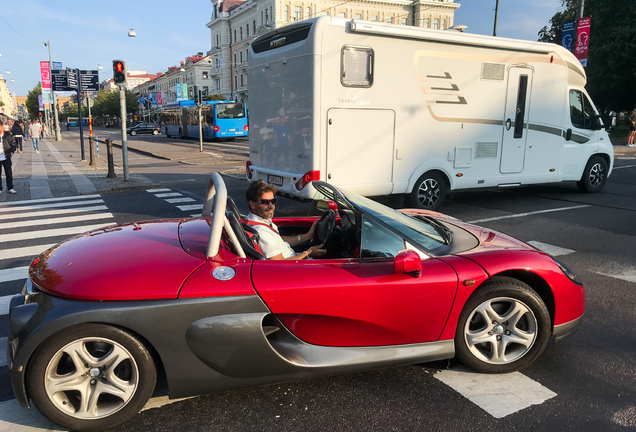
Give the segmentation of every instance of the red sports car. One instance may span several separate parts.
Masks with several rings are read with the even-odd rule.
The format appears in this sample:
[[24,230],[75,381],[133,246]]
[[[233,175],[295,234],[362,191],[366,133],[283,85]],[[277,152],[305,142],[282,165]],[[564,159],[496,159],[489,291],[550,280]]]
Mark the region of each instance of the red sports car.
[[[315,241],[325,244],[328,254],[325,259],[290,261],[264,260],[253,228],[245,223],[227,192],[220,174],[212,174],[202,217],[126,224],[88,232],[47,250],[33,261],[23,293],[13,298],[10,308],[9,362],[13,389],[20,404],[26,408],[32,402],[51,420],[70,429],[89,430],[110,428],[131,418],[145,405],[153,391],[158,375],[165,375],[170,397],[182,397],[235,388],[456,357],[476,371],[498,373],[514,371],[529,365],[540,355],[551,338],[560,338],[576,331],[584,311],[584,288],[575,274],[550,256],[514,238],[433,212],[417,210],[395,211],[368,199],[321,182],[313,182],[320,195],[312,207],[322,211]],[[304,233],[317,217],[274,219],[284,236]]]

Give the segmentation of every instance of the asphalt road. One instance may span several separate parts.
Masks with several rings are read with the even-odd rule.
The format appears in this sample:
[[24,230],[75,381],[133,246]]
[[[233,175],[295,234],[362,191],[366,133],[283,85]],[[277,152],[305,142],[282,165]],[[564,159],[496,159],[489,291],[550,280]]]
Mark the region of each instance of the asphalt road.
[[[145,410],[116,431],[272,431],[472,431],[495,430],[623,431],[636,429],[636,227],[636,160],[629,154],[617,154],[615,170],[601,194],[580,194],[572,184],[459,193],[454,194],[441,210],[447,214],[507,233],[551,251],[580,275],[586,286],[586,315],[578,332],[559,343],[551,344],[538,361],[515,377],[483,376],[465,371],[454,361],[391,368],[375,371],[222,393],[188,399]],[[156,159],[131,152],[129,162],[132,170],[153,180],[169,191],[138,190],[100,195],[113,221],[122,222],[196,214],[201,203],[210,170],[222,168]],[[0,431],[47,430],[51,425],[23,410],[13,408],[5,367],[0,367]],[[243,194],[248,182],[240,178],[226,177],[229,192],[242,210],[246,211]],[[278,214],[303,214],[307,204],[282,198],[277,207]],[[0,282],[0,295],[19,291],[22,281]],[[37,247],[38,240],[24,240],[19,247]],[[8,266],[27,265],[16,259],[2,262]],[[161,387],[157,392],[156,405],[164,404]],[[7,316],[0,316],[0,329],[7,327]],[[134,137],[152,142],[164,137]]]

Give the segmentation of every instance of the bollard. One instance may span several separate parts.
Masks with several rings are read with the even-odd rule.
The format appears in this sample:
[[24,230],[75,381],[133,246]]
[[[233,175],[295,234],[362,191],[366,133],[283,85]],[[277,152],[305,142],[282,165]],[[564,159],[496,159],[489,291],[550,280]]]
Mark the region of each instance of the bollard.
[[94,140],[92,136],[90,136],[89,139],[89,166],[94,167],[96,166],[96,160],[95,149]]
[[105,140],[107,147],[108,171],[107,178],[115,178],[117,177],[114,171],[113,151],[112,148],[112,141],[111,139],[107,139]]

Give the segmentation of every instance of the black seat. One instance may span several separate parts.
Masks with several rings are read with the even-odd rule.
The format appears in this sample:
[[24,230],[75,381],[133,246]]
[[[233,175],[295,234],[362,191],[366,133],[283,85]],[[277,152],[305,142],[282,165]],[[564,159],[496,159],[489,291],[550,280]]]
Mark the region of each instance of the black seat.
[[228,197],[226,212],[230,225],[246,255],[247,256],[255,259],[262,260],[267,259],[265,257],[258,247],[258,234],[254,228],[246,224],[244,226],[240,221],[241,217],[237,207],[230,196]]

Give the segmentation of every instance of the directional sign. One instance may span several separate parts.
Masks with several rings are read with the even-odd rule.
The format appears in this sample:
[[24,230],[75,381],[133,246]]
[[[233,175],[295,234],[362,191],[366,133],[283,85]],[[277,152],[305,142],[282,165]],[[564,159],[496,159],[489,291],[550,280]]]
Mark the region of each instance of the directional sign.
[[78,87],[78,78],[77,76],[76,69],[72,69],[68,67],[67,66],[66,70],[68,81],[68,87],[71,89],[77,89]]
[[52,79],[53,91],[66,91],[75,90],[72,88],[68,85],[68,78],[66,70],[55,70],[55,69],[51,71]]
[[55,70],[59,70],[63,69],[62,62],[58,62],[52,61],[52,69]]
[[99,81],[98,70],[80,70],[81,87],[82,91],[99,91]]

